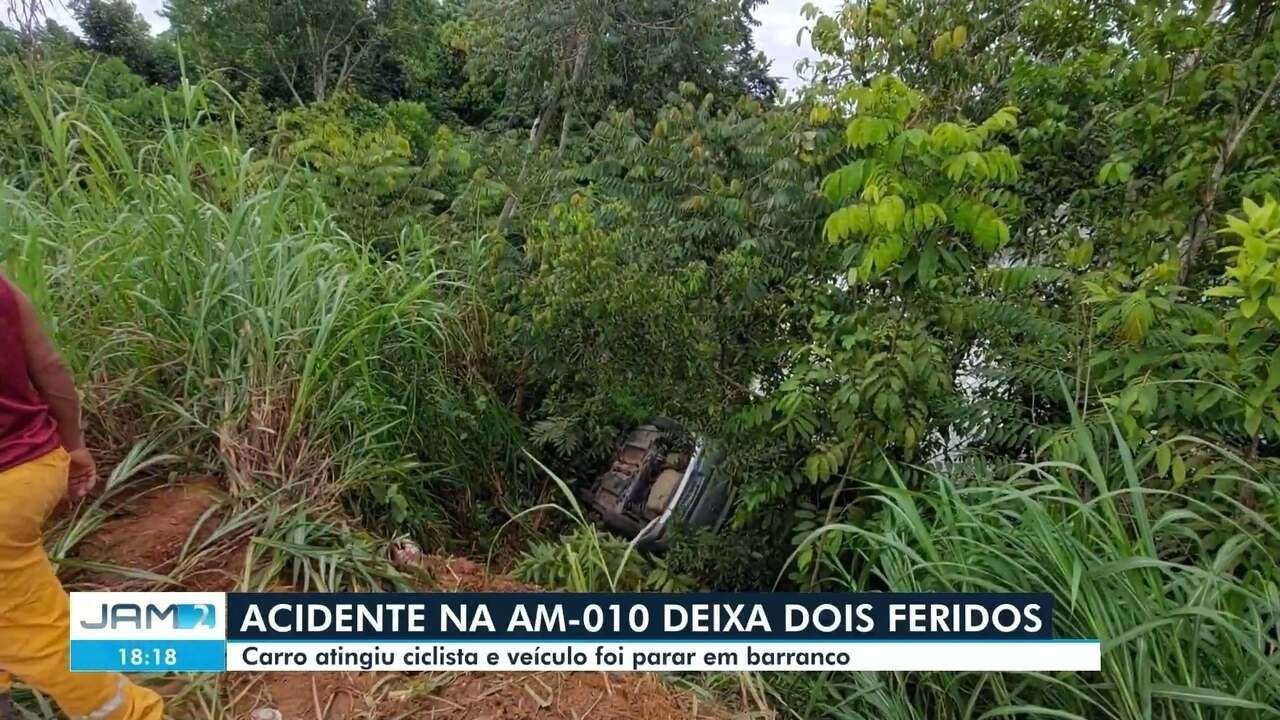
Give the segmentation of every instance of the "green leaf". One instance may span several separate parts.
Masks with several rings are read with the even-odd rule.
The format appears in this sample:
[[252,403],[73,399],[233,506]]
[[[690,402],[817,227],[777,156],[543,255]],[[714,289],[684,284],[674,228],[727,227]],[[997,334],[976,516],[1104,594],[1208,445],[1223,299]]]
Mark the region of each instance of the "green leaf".
[[899,195],[890,195],[885,197],[876,205],[875,214],[877,223],[889,230],[896,230],[901,224],[906,212],[905,202]]
[[1082,268],[1088,265],[1092,260],[1094,248],[1092,241],[1087,240],[1067,250],[1064,256],[1065,261],[1070,265],[1077,268]]
[[854,205],[842,208],[836,211],[829,216],[824,226],[824,234],[829,242],[838,242],[850,236],[864,234],[870,229],[871,221],[869,208],[864,205]]
[[1103,164],[1096,178],[1096,182],[1101,185],[1108,185],[1113,173],[1114,163],[1108,162]]
[[932,54],[935,59],[940,59],[949,53],[953,48],[953,35],[950,33],[942,33],[936,37],[932,44],[931,48]]
[[1245,429],[1251,435],[1256,435],[1260,427],[1263,417],[1263,412],[1261,406],[1250,406],[1246,408],[1245,419]]
[[1258,311],[1261,305],[1258,299],[1254,298],[1249,298],[1241,302],[1240,309],[1242,316],[1247,319],[1251,319]]
[[1247,239],[1255,235],[1252,226],[1247,222],[1237,217],[1227,215],[1225,219],[1227,227],[1223,232],[1236,235],[1244,239]]
[[1170,467],[1172,452],[1167,444],[1161,444],[1156,451],[1156,457],[1157,471],[1160,476],[1166,476]]
[[846,141],[849,146],[856,149],[882,144],[888,140],[894,129],[893,123],[887,119],[869,116],[860,116],[850,122],[846,129]]
[[848,164],[828,175],[823,181],[822,190],[825,196],[833,203],[838,203],[848,198],[861,189],[867,177],[867,160],[859,160]]
[[1014,129],[1017,125],[1017,116],[1019,112],[1019,108],[1012,106],[1007,106],[1002,108],[988,118],[981,124],[981,128],[988,132],[998,132]]
[[1153,308],[1148,300],[1139,293],[1134,293],[1124,304],[1124,314],[1121,326],[1121,335],[1127,341],[1134,344],[1141,343],[1146,337],[1154,318]]
[[804,470],[806,478],[812,483],[816,483],[822,475],[822,457],[816,453],[808,457],[805,464]]
[[1264,209],[1248,198],[1244,198],[1243,201],[1242,206],[1248,218],[1251,222],[1257,219]]
[[1226,298],[1237,297],[1243,297],[1245,294],[1242,288],[1237,285],[1226,285],[1212,288],[1204,292],[1204,295],[1210,297],[1222,297]]
[[868,258],[871,262],[871,270],[877,274],[887,269],[901,258],[904,248],[902,239],[896,236],[890,236],[881,239],[871,247]]
[[946,213],[937,203],[925,203],[911,209],[904,220],[904,226],[908,231],[919,232],[932,228],[941,223],[946,221]]
[[978,216],[974,222],[972,236],[980,248],[987,251],[995,251],[1008,242],[1009,238],[1009,231],[1007,225],[989,208],[985,208]]
[[929,241],[921,254],[917,269],[917,276],[920,284],[927,286],[934,277],[938,261],[938,249],[935,243]]
[[1175,685],[1154,682],[1151,686],[1151,695],[1154,697],[1189,702],[1198,705],[1209,705],[1247,709],[1267,714],[1273,716],[1280,716],[1276,709],[1266,705],[1207,688]]

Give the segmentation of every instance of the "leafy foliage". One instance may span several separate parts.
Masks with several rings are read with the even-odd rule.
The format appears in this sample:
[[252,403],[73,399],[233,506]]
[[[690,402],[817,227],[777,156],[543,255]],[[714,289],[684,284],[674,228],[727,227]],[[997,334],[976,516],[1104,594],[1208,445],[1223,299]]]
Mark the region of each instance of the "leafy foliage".
[[[210,69],[235,68],[237,84],[247,76],[270,100],[295,103],[321,102],[356,85],[378,99],[433,99],[435,93],[448,87],[448,75],[455,70],[441,33],[454,6],[429,0],[333,0],[322,2],[265,2],[261,0],[168,0],[167,13],[175,33],[200,66]],[[436,109],[446,110],[447,102]]]
[[763,75],[762,61],[750,49],[751,11],[756,3],[739,0],[646,0],[620,5],[579,0],[567,2],[538,0],[516,4],[494,0],[480,0],[470,5],[473,34],[469,72],[482,73],[498,68],[504,75],[510,109],[525,108],[525,116],[534,116],[547,105],[562,105],[592,123],[609,105],[632,109],[645,116],[660,107],[677,81],[687,81],[716,94],[732,97],[753,86],[771,95],[777,85]]
[[849,476],[878,476],[889,458],[913,460],[941,451],[947,443],[948,408],[965,402],[956,378],[978,330],[965,318],[965,305],[982,291],[972,278],[1010,241],[1009,221],[1022,209],[1017,197],[1000,187],[1017,179],[1020,164],[994,137],[1015,127],[1017,110],[1004,108],[979,124],[946,122],[922,127],[913,122],[922,97],[887,75],[833,98],[857,108],[845,127],[844,139],[849,151],[822,183],[823,194],[835,208],[824,223],[820,269],[792,286],[791,318],[806,332],[782,350],[781,371],[763,383],[764,398],[735,419],[740,428],[795,448],[802,460],[790,473],[748,489],[743,498],[745,511],[804,491],[811,500],[835,502]]
[[[809,542],[832,534],[856,538],[857,559],[823,569],[840,589],[891,588],[904,591],[992,592],[1041,588],[1055,595],[1055,630],[1066,636],[1103,639],[1102,673],[1068,674],[839,674],[813,685],[818,690],[807,697],[804,688],[792,688],[800,717],[956,717],[965,708],[988,708],[990,713],[1023,716],[1090,717],[1099,710],[1114,718],[1178,717],[1257,718],[1274,716],[1278,688],[1273,660],[1276,587],[1274,514],[1254,514],[1248,527],[1216,509],[1231,504],[1230,492],[1209,503],[1152,485],[1126,446],[1113,435],[1098,445],[1083,431],[1074,440],[1082,465],[1033,464],[998,485],[961,473],[928,476],[914,488],[898,476],[872,486],[868,503],[880,509],[875,525],[832,524],[806,536]],[[1248,466],[1227,458],[1230,473],[1275,501],[1275,483],[1261,482]],[[1151,508],[1153,523],[1131,513]]]
[[422,105],[401,100],[382,107],[360,98],[342,95],[326,103],[280,113],[273,139],[275,152],[285,162],[298,162],[314,172],[306,177],[307,182],[317,184],[328,205],[335,211],[339,225],[357,238],[381,244],[391,243],[414,218],[425,218],[448,207],[471,170],[472,161],[463,136],[436,122]]
[[128,0],[73,0],[69,5],[91,49],[102,54],[122,58],[132,70],[155,84],[171,85],[177,82],[180,72],[176,49],[168,40],[151,37],[149,26]]
[[[539,537],[517,571],[526,581],[572,589],[772,588],[859,590],[1050,589],[1065,633],[1098,634],[1106,646],[1102,676],[799,676],[770,679],[774,697],[800,717],[1261,717],[1273,707],[1280,425],[1280,172],[1280,44],[1274,3],[1069,0],[865,0],[825,14],[809,6],[806,40],[817,52],[797,101],[780,98],[749,38],[756,1],[612,3],[475,0],[273,3],[256,0],[172,0],[173,41],[154,38],[123,0],[76,1],[84,41],[57,26],[0,35],[0,240],[7,269],[55,316],[57,337],[85,379],[97,443],[115,447],[139,437],[180,448],[188,463],[226,476],[239,498],[288,492],[307,513],[271,526],[327,548],[348,542],[340,573],[372,587],[387,579],[359,574],[379,549],[363,530],[329,525],[342,507],[372,525],[450,545],[481,546],[506,516]],[[593,476],[621,429],[665,415],[724,445],[734,500],[731,528],[681,530],[667,557],[640,556],[575,515],[573,532],[525,519],[555,491],[522,460],[525,445],[569,477]],[[307,548],[269,543],[273,566],[317,587],[332,582]],[[175,75],[177,43],[199,83]]]
[[735,407],[750,400],[750,386],[762,363],[773,361],[772,343],[793,272],[804,272],[804,251],[787,242],[796,232],[813,232],[821,202],[817,194],[817,131],[789,123],[790,117],[746,98],[727,111],[689,87],[648,126],[629,113],[615,113],[595,127],[592,160],[560,174],[568,189],[549,187],[546,218],[527,223],[520,275],[508,301],[509,346],[520,350],[514,374],[538,387],[536,417],[569,418],[585,429],[588,447],[604,448],[623,426],[661,413],[717,433]]
[[692,579],[699,589],[722,592],[749,591],[772,587],[785,560],[783,553],[789,547],[775,542],[764,533],[736,530],[721,532],[706,528],[691,528],[677,524],[671,531],[670,549],[663,558],[670,573]]

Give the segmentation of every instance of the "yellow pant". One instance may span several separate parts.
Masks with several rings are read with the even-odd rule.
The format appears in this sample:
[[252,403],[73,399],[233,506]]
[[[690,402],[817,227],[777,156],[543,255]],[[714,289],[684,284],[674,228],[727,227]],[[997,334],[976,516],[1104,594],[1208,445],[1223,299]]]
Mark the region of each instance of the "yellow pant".
[[0,691],[8,688],[8,672],[55,700],[64,713],[72,717],[99,720],[162,720],[163,703],[156,693],[128,682],[121,674],[69,672],[69,602],[44,551],[41,534],[42,525],[67,490],[69,457],[61,448],[38,459],[0,473]]

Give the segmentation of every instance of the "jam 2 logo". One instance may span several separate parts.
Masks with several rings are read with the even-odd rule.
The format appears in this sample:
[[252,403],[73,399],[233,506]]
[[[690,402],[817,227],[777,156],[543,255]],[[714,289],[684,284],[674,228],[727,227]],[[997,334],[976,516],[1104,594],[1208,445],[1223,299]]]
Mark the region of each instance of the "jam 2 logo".
[[217,625],[217,610],[214,604],[178,603],[161,604],[149,603],[114,603],[102,602],[99,614],[80,620],[80,627],[89,630],[144,630],[163,629],[186,630],[215,629]]

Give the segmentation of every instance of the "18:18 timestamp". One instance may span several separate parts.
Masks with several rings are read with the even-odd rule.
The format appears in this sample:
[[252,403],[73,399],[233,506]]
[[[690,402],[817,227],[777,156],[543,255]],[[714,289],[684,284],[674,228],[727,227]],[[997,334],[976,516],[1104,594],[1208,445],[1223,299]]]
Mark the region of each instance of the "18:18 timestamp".
[[122,647],[118,651],[121,666],[142,667],[173,666],[177,664],[177,650],[173,648],[154,647],[145,649],[136,647],[131,649]]

